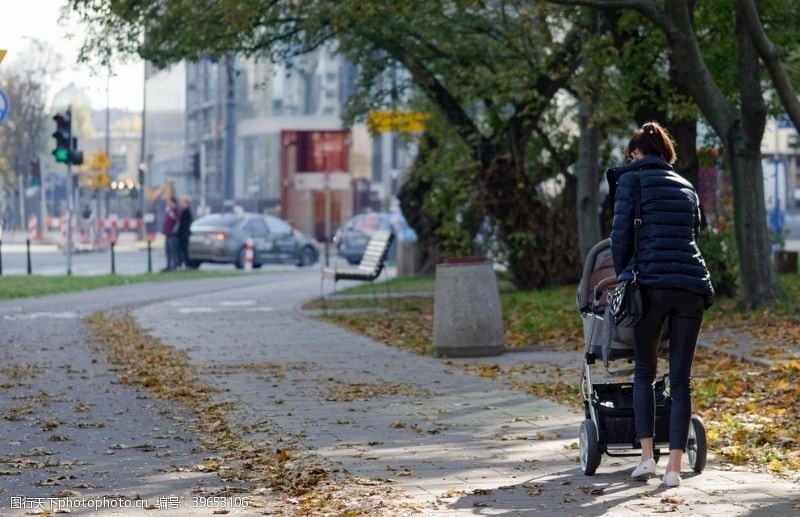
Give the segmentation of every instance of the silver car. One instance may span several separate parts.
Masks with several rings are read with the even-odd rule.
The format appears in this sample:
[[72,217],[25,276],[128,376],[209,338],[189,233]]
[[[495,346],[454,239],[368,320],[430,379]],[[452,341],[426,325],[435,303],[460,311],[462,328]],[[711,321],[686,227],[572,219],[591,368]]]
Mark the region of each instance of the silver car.
[[253,266],[257,268],[269,263],[294,263],[301,267],[310,266],[317,262],[319,254],[315,241],[295,230],[286,222],[273,216],[254,214],[210,214],[196,220],[191,226],[188,255],[188,266],[194,268],[199,267],[203,262],[224,263],[232,263],[238,268],[243,268],[245,263],[247,239],[252,239],[254,244]]

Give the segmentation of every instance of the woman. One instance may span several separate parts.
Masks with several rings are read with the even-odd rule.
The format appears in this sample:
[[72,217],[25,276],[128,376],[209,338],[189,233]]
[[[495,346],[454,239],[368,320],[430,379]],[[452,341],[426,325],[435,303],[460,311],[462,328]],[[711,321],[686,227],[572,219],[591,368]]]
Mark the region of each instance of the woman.
[[673,139],[659,124],[650,122],[635,131],[627,147],[627,154],[633,162],[607,171],[610,190],[614,200],[614,215],[611,239],[613,260],[619,281],[633,280],[635,200],[637,179],[639,184],[641,219],[638,231],[637,277],[644,304],[644,316],[634,328],[635,347],[634,404],[636,431],[642,447],[641,462],[632,473],[633,479],[646,479],[657,474],[653,448],[655,420],[655,396],[653,385],[656,376],[658,339],[665,321],[669,324],[669,385],[672,398],[669,441],[670,455],[662,483],[671,487],[680,485],[681,458],[686,446],[691,413],[690,380],[691,367],[704,310],[713,303],[714,292],[706,265],[697,245],[700,222],[699,199],[691,184],[675,172],[672,166],[676,158]]

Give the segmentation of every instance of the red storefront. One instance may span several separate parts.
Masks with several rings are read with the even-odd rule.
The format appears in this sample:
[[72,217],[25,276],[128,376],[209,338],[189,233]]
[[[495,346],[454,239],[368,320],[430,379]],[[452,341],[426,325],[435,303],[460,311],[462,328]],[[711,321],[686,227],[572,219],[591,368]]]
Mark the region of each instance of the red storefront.
[[349,161],[351,139],[349,131],[340,130],[336,131],[281,131],[281,216],[292,223],[298,230],[314,236],[321,241],[325,238],[326,220],[330,221],[328,237],[332,236],[341,224],[352,216],[352,185]]

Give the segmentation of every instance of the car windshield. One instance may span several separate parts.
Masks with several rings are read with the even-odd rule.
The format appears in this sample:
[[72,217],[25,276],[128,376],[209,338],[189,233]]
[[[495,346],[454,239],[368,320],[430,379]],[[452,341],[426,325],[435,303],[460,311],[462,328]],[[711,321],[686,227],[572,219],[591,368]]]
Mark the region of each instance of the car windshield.
[[369,234],[379,229],[386,229],[387,225],[383,223],[381,215],[377,213],[363,214],[354,224],[355,229]]
[[210,214],[195,221],[192,226],[194,228],[208,227],[219,228],[230,228],[237,224],[241,219],[241,217],[231,214]]

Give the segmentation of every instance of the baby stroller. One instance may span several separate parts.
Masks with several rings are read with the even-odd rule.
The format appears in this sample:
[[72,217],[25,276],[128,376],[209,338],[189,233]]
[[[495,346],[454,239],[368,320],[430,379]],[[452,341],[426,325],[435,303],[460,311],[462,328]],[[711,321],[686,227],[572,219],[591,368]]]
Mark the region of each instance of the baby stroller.
[[[585,418],[580,427],[579,441],[581,470],[587,475],[593,475],[600,463],[602,454],[610,456],[634,456],[640,453],[641,445],[636,437],[633,404],[633,382],[611,382],[593,383],[591,366],[601,359],[612,378],[631,375],[634,355],[632,328],[616,326],[607,311],[609,295],[616,288],[617,280],[612,260],[610,239],[604,239],[591,249],[585,261],[576,301],[583,322],[585,351],[580,387],[584,402]],[[662,450],[668,454],[669,446],[669,424],[671,403],[667,374],[655,383],[656,401],[656,419],[654,443],[654,455],[657,462]],[[707,444],[704,424],[698,416],[691,416],[686,454],[690,467],[698,473],[704,469],[707,456]],[[668,356],[668,337],[663,330],[659,346],[659,357]],[[627,369],[610,370],[608,365],[622,360],[628,365]]]

